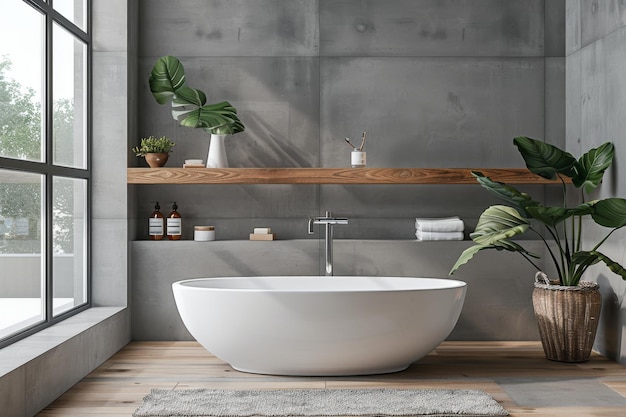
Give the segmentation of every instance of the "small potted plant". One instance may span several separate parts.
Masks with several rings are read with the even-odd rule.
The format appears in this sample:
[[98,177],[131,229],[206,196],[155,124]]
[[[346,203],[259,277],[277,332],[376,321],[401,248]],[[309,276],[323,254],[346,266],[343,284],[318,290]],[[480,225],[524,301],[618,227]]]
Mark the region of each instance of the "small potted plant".
[[146,161],[151,168],[163,167],[167,161],[172,148],[172,147],[176,145],[165,136],[157,138],[152,135],[146,138],[141,138],[140,146],[132,148],[132,151],[139,157],[145,157]]
[[[492,249],[518,252],[538,270],[533,293],[533,304],[544,351],[548,359],[567,362],[579,362],[588,360],[595,337],[601,305],[600,293],[596,282],[581,281],[582,276],[590,266],[602,262],[613,272],[626,280],[626,269],[599,251],[599,247],[617,230],[626,225],[626,200],[622,198],[609,198],[601,200],[586,201],[586,195],[599,185],[614,156],[614,145],[609,142],[590,150],[577,160],[570,154],[552,145],[526,137],[516,137],[514,142],[530,171],[547,179],[561,179],[564,206],[560,207],[547,207],[509,185],[494,181],[479,172],[471,172],[482,186],[497,195],[509,204],[489,206],[480,216],[475,231],[469,235],[475,244],[463,252],[450,272],[450,275],[482,249]],[[550,280],[533,261],[538,255],[527,251],[520,242],[510,239],[527,232],[533,232],[545,243],[548,255],[553,262],[556,275]],[[596,224],[609,229],[608,234],[586,250],[582,243],[590,243],[582,239],[583,219],[588,217]],[[580,190],[578,206],[566,207],[568,191],[572,186]],[[564,178],[570,178],[572,184],[567,184]],[[546,231],[544,236],[541,227]]]

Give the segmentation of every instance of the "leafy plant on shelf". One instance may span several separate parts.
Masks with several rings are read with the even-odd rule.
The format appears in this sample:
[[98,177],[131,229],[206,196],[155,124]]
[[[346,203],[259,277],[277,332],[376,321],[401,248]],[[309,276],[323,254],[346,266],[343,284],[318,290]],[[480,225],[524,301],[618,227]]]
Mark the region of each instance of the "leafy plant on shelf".
[[[463,252],[449,273],[452,274],[478,252],[485,249],[505,250],[519,253],[540,271],[533,260],[540,257],[528,251],[511,238],[529,231],[537,234],[544,243],[557,271],[559,284],[566,286],[577,286],[584,272],[591,266],[601,261],[612,271],[626,280],[626,269],[599,251],[599,247],[617,230],[626,225],[626,200],[622,198],[609,198],[601,200],[586,201],[586,195],[595,189],[601,182],[605,171],[612,163],[615,147],[609,142],[590,150],[577,160],[571,154],[544,142],[526,137],[516,137],[514,142],[530,171],[546,179],[561,179],[564,207],[547,207],[509,185],[495,181],[474,170],[472,174],[482,186],[497,195],[510,205],[496,205],[488,207],[481,215],[475,230],[470,236],[475,244]],[[587,251],[582,248],[583,217],[590,217],[596,224],[610,229],[604,238]],[[580,189],[580,205],[570,208],[566,207],[568,189],[572,186],[565,183],[564,178],[570,178],[574,187]],[[545,225],[548,241],[533,224]]]
[[151,153],[169,153],[174,145],[176,143],[171,142],[168,138],[164,136],[157,138],[153,136],[149,136],[148,138],[142,138],[139,147],[132,148],[132,151],[139,157],[145,157],[146,154]]
[[183,65],[175,56],[163,56],[158,59],[153,68],[149,80],[150,89],[156,101],[160,104],[164,104],[171,100],[172,112],[172,117],[183,126],[194,128],[201,128],[212,134],[235,134],[245,130],[244,126],[237,116],[237,110],[227,101],[214,104],[207,104],[206,94],[200,90],[187,86],[185,73]]

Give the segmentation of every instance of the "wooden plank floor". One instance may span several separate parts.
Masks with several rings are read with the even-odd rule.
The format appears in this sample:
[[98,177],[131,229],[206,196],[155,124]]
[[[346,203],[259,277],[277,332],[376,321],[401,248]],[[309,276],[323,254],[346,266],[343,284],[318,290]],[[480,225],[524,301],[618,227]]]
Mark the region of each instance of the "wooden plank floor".
[[[132,342],[39,414],[38,417],[80,416],[99,417],[130,417],[152,388],[173,389],[200,388],[222,389],[339,388],[377,388],[382,387],[401,388],[463,388],[482,389],[503,405],[512,416],[626,416],[626,368],[595,353],[589,363],[571,364],[547,361],[538,342],[445,342],[430,354],[403,372],[385,375],[352,377],[288,377],[257,375],[237,372],[193,342]],[[584,394],[600,399],[599,404],[573,404],[566,396],[584,400]],[[527,391],[537,386],[536,397]],[[546,405],[546,396],[553,401]]]

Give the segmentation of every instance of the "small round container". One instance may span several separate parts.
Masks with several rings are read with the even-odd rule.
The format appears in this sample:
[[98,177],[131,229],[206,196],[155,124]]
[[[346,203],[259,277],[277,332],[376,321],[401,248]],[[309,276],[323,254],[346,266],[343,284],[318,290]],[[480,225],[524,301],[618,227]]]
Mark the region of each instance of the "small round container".
[[215,241],[215,230],[214,226],[194,226],[194,241]]

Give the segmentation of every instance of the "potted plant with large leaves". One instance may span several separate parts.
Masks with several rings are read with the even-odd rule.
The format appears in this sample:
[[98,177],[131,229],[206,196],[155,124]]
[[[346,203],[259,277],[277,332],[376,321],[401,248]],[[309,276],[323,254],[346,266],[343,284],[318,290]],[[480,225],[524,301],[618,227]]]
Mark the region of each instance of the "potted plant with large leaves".
[[[450,271],[451,275],[481,250],[490,249],[518,252],[538,270],[533,291],[533,304],[544,351],[548,359],[569,362],[581,362],[589,359],[597,328],[601,304],[598,283],[580,280],[590,266],[602,262],[613,272],[626,280],[626,269],[598,250],[600,246],[616,231],[626,225],[626,199],[620,198],[587,201],[587,194],[593,191],[601,182],[605,172],[611,166],[614,155],[614,145],[609,142],[588,151],[577,160],[571,154],[544,142],[526,137],[516,137],[514,142],[530,171],[544,178],[561,179],[564,207],[549,207],[511,186],[491,179],[476,171],[471,173],[483,187],[496,194],[509,205],[491,205],[480,215],[475,231],[469,235],[475,244],[464,251]],[[513,237],[528,232],[534,233],[546,244],[546,252],[554,264],[557,276],[549,279],[534,262],[539,255],[529,252]],[[590,248],[583,248],[583,218],[590,218],[594,223],[609,229],[606,235]],[[568,191],[572,186],[580,190],[579,204],[573,208],[566,207]]]
[[206,167],[214,168],[223,168],[229,166],[224,146],[224,141],[227,135],[235,134],[246,130],[237,115],[237,110],[227,101],[208,105],[206,94],[200,90],[187,86],[185,73],[183,65],[175,56],[163,56],[158,59],[153,68],[149,80],[150,89],[156,101],[161,105],[171,101],[172,111],[172,117],[183,126],[194,128],[200,128],[211,134],[211,138]]

